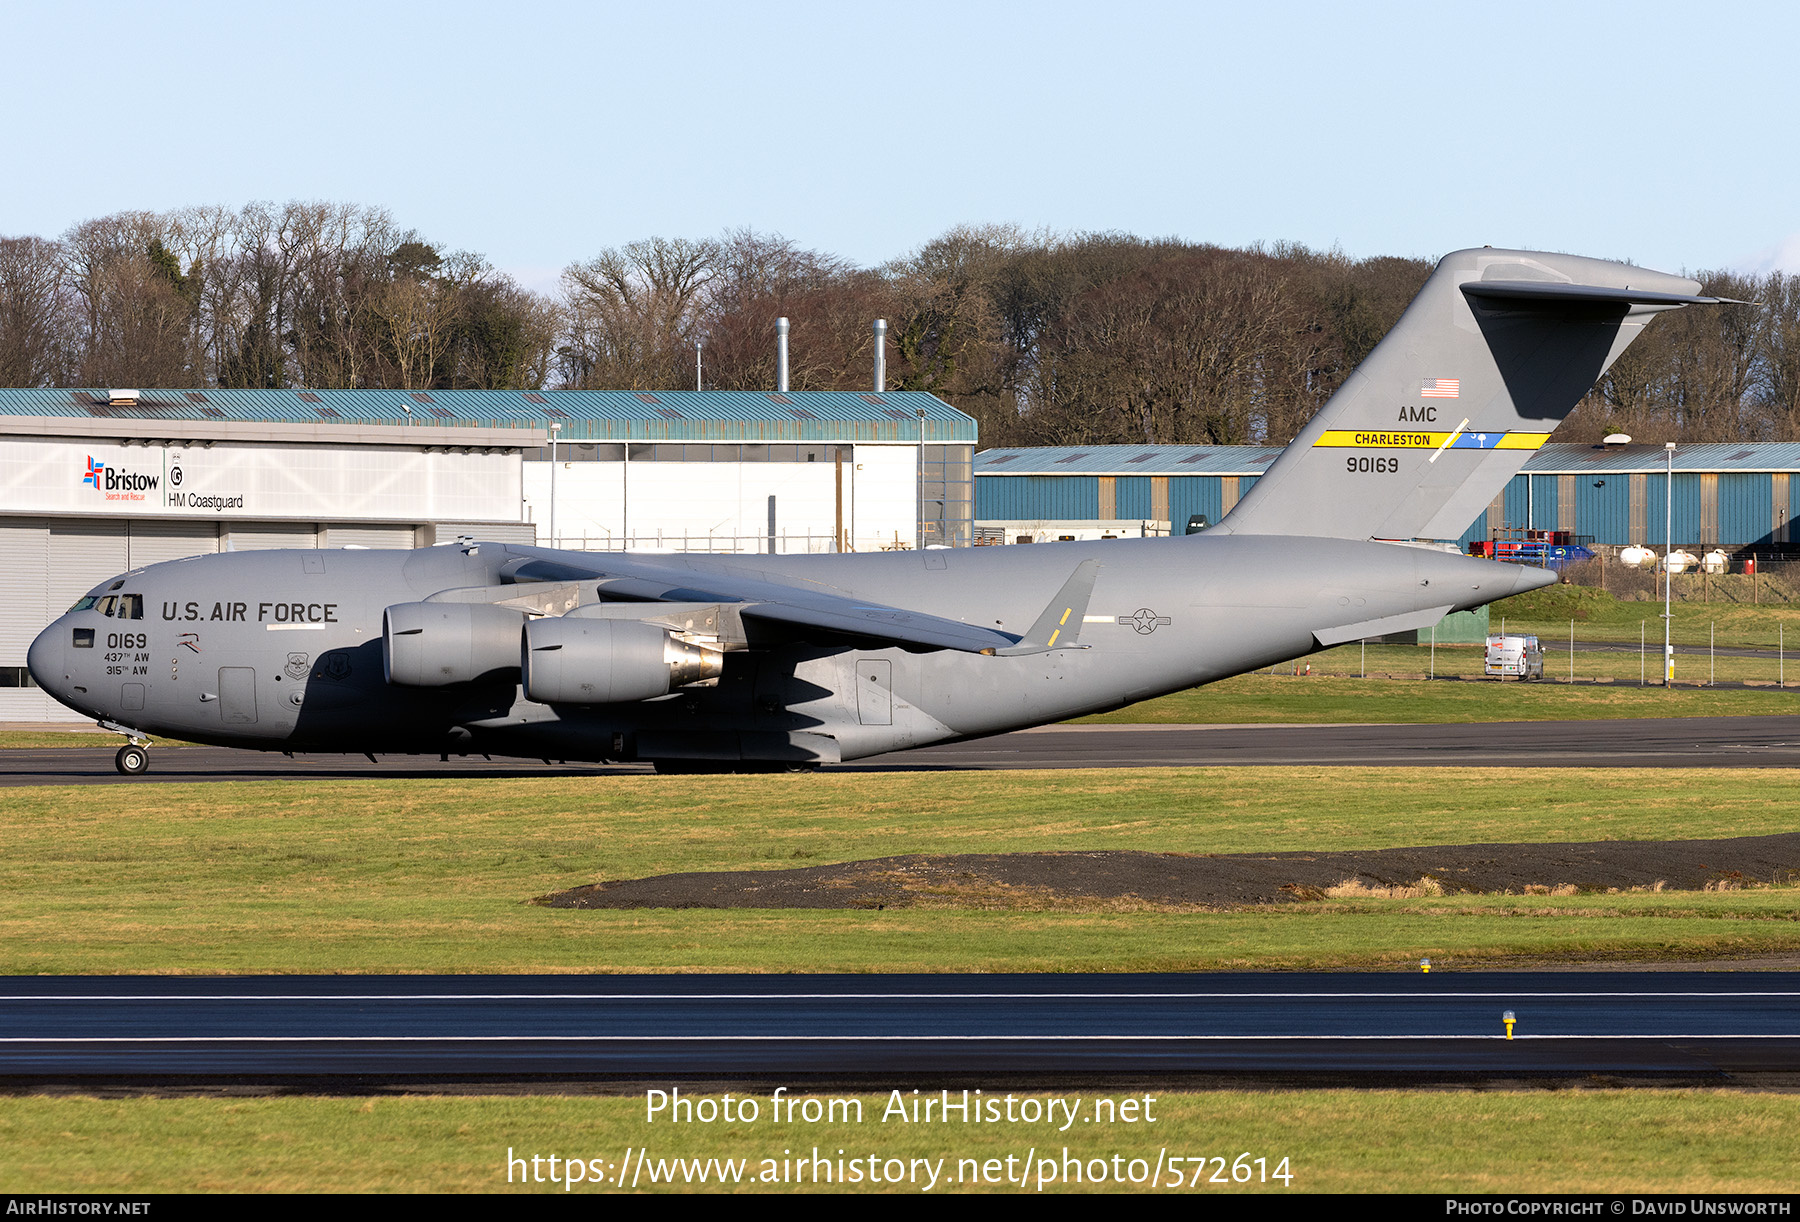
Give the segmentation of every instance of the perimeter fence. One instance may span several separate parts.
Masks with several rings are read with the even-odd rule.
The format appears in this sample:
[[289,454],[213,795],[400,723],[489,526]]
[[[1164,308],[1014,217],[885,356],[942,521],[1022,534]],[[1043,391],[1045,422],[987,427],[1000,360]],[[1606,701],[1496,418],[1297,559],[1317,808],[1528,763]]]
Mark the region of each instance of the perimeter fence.
[[[1671,601],[1775,606],[1800,605],[1800,560],[1759,558],[1752,564],[1732,560],[1733,572],[1684,572],[1668,574]],[[1635,568],[1603,555],[1591,560],[1569,564],[1560,571],[1566,584],[1596,589],[1621,601],[1662,603],[1664,575],[1655,564]]]

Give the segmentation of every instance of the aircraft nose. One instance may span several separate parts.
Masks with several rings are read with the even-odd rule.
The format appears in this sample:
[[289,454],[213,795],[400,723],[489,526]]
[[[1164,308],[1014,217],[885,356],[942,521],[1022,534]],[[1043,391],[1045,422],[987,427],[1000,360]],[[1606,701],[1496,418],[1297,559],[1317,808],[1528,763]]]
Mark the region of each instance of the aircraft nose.
[[69,636],[68,626],[60,619],[36,635],[27,652],[27,667],[33,679],[42,689],[59,698],[66,694],[68,683],[66,660]]

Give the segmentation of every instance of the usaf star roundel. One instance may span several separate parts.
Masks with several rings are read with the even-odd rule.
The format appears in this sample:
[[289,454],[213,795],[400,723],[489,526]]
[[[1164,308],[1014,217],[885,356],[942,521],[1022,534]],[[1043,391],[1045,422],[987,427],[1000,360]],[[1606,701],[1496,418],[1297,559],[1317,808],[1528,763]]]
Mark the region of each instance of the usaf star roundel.
[[1172,621],[1170,617],[1157,615],[1154,611],[1148,608],[1140,608],[1131,615],[1115,617],[1118,624],[1132,626],[1139,634],[1149,634],[1155,631],[1157,627],[1169,625]]

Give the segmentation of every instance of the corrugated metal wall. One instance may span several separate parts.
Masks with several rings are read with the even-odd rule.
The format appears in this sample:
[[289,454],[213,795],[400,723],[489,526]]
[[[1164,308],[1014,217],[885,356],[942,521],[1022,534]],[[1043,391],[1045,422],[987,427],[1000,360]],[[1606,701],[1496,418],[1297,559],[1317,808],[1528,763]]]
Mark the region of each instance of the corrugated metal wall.
[[1673,482],[1673,524],[1669,525],[1668,478],[1651,475],[1645,477],[1646,538],[1634,542],[1642,542],[1654,547],[1671,542],[1678,546],[1709,541],[1702,536],[1702,480],[1696,473],[1676,473]]
[[1535,475],[1526,477],[1530,484],[1527,505],[1527,520],[1522,524],[1532,529],[1561,529],[1557,524],[1559,520],[1559,489],[1560,477],[1553,475]]
[[1570,474],[1557,476],[1557,505],[1556,530],[1577,533],[1577,477]]
[[1774,526],[1772,514],[1774,480],[1772,473],[1722,473],[1717,478],[1717,532],[1707,542],[1742,544],[1770,541]]
[[1569,477],[1574,483],[1572,513],[1574,525],[1565,528],[1578,535],[1595,537],[1596,541],[1624,538],[1629,532],[1630,516],[1630,485],[1628,477],[1616,475],[1579,476]]
[[1509,482],[1504,493],[1505,503],[1505,525],[1515,527],[1524,526],[1527,515],[1528,493],[1528,477],[1521,474],[1513,477]]
[[1678,472],[1674,481],[1674,539],[1678,544],[1704,541],[1701,506],[1702,496],[1702,480],[1700,476],[1692,473],[1684,475]]
[[1204,477],[1180,477],[1170,479],[1170,520],[1174,531],[1179,533],[1185,530],[1188,520],[1195,515],[1204,515],[1209,523],[1217,523],[1223,515],[1220,481],[1216,478]]
[[1120,477],[1117,481],[1116,517],[1121,519],[1138,520],[1154,518],[1151,477]]
[[[982,476],[975,479],[977,519],[1168,519],[1179,532],[1191,515],[1202,514],[1216,524],[1254,483],[1257,476],[1032,476]],[[1464,546],[1504,527],[1566,530],[1608,545],[1663,545],[1666,475],[1598,472],[1590,474],[1517,475],[1458,539]],[[1800,514],[1800,483],[1786,473],[1676,472],[1674,542],[1677,546],[1787,542],[1787,522]]]
[[976,519],[1024,520],[1099,519],[1099,481],[1093,476],[1016,476],[1001,478],[977,478],[976,483]]

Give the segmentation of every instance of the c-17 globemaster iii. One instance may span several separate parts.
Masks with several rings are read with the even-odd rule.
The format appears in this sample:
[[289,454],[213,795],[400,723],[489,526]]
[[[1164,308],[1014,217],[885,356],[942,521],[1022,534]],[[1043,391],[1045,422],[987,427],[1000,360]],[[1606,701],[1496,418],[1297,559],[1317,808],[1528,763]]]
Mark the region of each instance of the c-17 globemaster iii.
[[470,540],[407,552],[317,550],[205,555],[137,569],[102,583],[35,639],[27,660],[36,682],[66,705],[132,737],[117,759],[121,772],[143,772],[149,735],[286,752],[488,754],[586,761],[653,761],[662,771],[800,768],[1052,722],[1225,678],[1360,638],[1433,625],[1443,616],[1551,583],[1552,573],[1468,557],[1418,541],[1454,538],[1481,512],[1657,312],[1716,302],[1693,281],[1612,262],[1484,247],[1446,256],[1395,327],[1220,524],[1193,536],[1037,546],[800,556],[594,554]]

